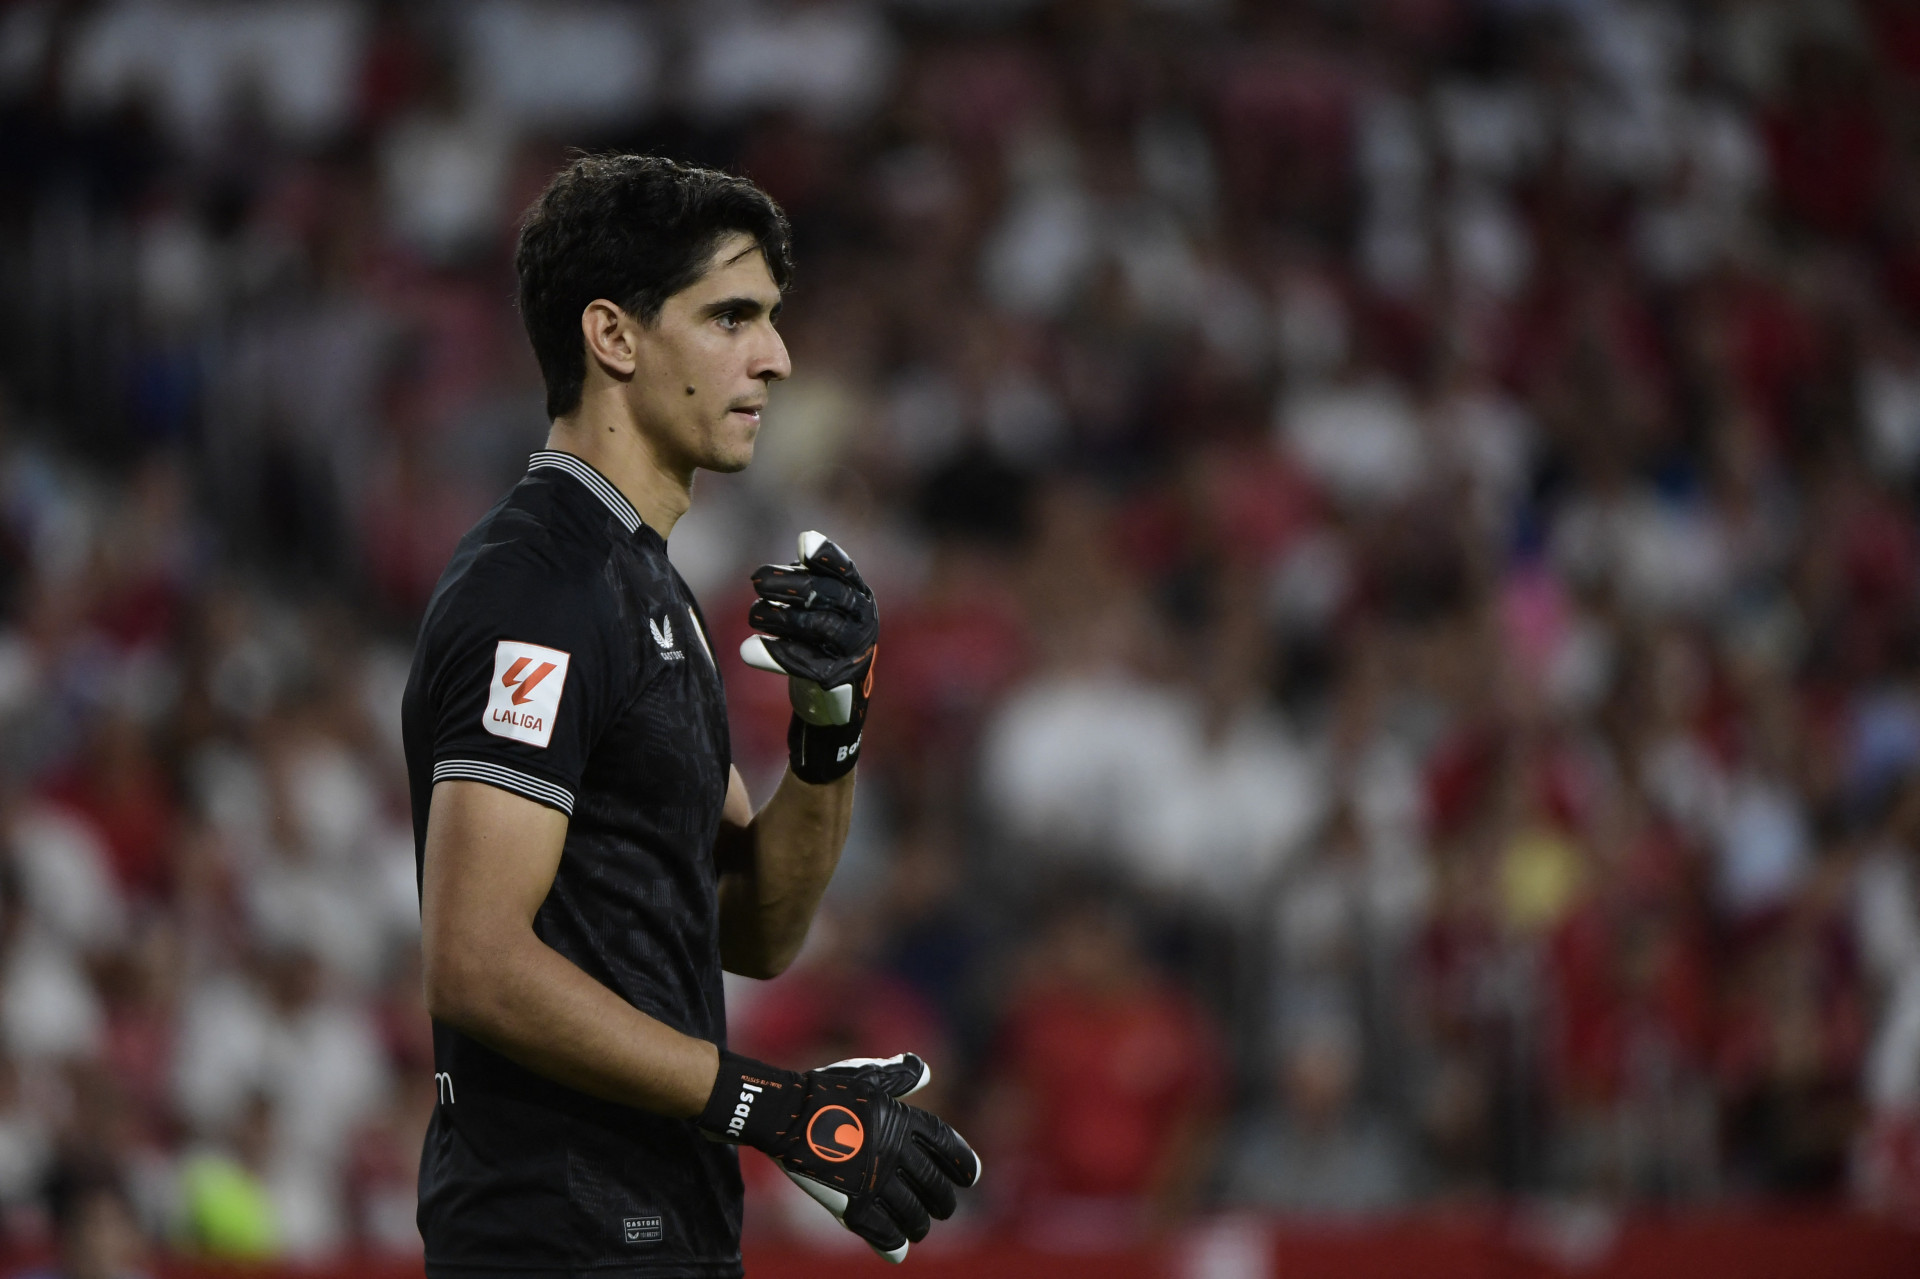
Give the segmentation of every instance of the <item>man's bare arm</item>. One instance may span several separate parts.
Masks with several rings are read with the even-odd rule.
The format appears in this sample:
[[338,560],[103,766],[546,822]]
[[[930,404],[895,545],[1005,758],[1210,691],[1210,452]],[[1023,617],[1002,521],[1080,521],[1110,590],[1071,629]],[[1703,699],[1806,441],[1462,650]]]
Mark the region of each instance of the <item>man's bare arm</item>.
[[720,932],[723,966],[730,972],[766,980],[784,971],[799,951],[844,846],[852,812],[854,773],[822,785],[809,785],[787,772],[775,794],[756,815],[737,768],[732,774],[715,855],[720,869]]
[[496,787],[468,781],[440,781],[433,790],[423,864],[422,903],[425,991],[430,1014],[537,1073],[594,1096],[675,1117],[697,1117],[711,1092],[719,1062],[716,1045],[680,1033],[640,1012],[539,939],[531,926],[557,870],[568,822],[564,814]]

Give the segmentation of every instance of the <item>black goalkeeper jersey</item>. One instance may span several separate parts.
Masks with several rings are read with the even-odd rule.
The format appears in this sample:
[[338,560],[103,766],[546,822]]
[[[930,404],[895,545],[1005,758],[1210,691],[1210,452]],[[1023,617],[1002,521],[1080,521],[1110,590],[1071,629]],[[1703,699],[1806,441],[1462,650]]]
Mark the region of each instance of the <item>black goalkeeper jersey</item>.
[[[402,706],[418,870],[434,783],[457,778],[496,785],[570,816],[556,878],[533,923],[539,938],[640,1010],[688,1035],[725,1043],[713,848],[729,779],[730,751],[722,684],[694,598],[668,560],[665,544],[610,482],[576,456],[542,451],[519,484],[460,543],[427,608]],[[739,1276],[742,1186],[734,1148],[703,1140],[692,1124],[597,1100],[526,1070],[448,1026],[433,1026],[439,1098],[422,1152],[418,1218],[431,1276],[479,1271],[614,1276]]]

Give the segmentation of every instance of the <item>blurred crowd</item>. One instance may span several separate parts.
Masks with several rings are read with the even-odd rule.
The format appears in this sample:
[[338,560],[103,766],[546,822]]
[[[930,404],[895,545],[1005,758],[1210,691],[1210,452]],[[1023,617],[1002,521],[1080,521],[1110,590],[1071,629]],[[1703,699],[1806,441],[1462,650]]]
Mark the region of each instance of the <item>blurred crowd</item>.
[[[572,147],[649,150],[750,175],[792,215],[799,267],[782,324],[794,357],[747,473],[704,477],[670,547],[730,655],[746,633],[747,573],[818,527],[850,549],[881,599],[883,642],[853,838],[806,954],[786,977],[728,986],[735,1045],[793,1067],[913,1047],[937,1064],[935,1104],[978,1140],[991,1173],[970,1225],[1059,1246],[1124,1239],[1217,1207],[1339,1218],[1527,1196],[1621,1208],[1814,1195],[1920,1214],[1920,16],[1902,0],[738,0],[725,3],[16,0],[0,8],[0,1230],[33,1247],[82,1200],[146,1239],[229,1257],[410,1250],[417,1144],[436,1096],[416,959],[417,904],[396,713],[416,617],[456,538],[515,478],[543,437],[541,385],[509,302],[515,219]],[[785,688],[728,659],[736,762],[763,797],[784,765]],[[838,1231],[749,1155],[750,1231]]]

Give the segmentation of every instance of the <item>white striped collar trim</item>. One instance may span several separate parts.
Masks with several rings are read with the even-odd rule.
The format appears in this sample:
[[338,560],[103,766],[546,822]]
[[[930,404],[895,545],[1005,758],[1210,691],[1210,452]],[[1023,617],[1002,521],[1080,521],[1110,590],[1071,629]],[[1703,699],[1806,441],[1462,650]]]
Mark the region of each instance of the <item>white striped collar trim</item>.
[[643,523],[636,509],[616,487],[589,464],[574,455],[556,450],[544,450],[533,453],[530,459],[529,472],[541,469],[558,469],[570,474],[584,485],[608,507],[630,534],[637,532]]
[[443,760],[436,763],[433,770],[434,783],[446,780],[469,780],[487,784],[510,791],[557,809],[571,816],[575,797],[565,788],[504,766],[477,760]]

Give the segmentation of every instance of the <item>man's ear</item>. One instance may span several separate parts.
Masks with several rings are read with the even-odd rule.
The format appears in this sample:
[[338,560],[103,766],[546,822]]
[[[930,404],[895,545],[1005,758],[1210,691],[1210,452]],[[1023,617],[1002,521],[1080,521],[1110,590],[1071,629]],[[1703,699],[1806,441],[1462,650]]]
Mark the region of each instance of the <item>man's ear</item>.
[[636,321],[620,307],[605,299],[595,299],[583,309],[581,320],[582,331],[587,353],[611,376],[622,381],[630,379],[637,369]]

